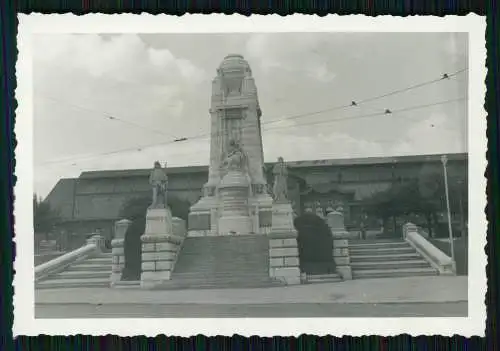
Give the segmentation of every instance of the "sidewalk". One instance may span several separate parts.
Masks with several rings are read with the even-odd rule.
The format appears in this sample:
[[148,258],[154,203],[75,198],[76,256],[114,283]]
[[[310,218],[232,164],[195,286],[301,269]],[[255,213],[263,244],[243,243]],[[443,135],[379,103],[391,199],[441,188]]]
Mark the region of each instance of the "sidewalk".
[[450,277],[444,276],[425,277],[356,280],[337,283],[331,283],[269,288],[241,289],[173,290],[152,291],[136,289],[89,288],[79,289],[43,289],[35,291],[35,304],[157,304],[233,304],[237,305],[258,304],[323,303],[427,303],[460,302],[468,300],[467,276]]

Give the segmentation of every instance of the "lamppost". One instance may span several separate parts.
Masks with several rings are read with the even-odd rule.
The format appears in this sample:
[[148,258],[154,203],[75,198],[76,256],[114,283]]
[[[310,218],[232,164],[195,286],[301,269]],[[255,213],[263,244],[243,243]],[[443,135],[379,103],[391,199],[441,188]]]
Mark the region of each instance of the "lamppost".
[[451,216],[449,200],[449,195],[447,171],[447,162],[448,160],[446,155],[441,156],[441,160],[443,167],[443,171],[445,187],[445,192],[447,209],[448,225],[449,234],[450,242],[450,247],[453,267],[453,271],[456,272],[456,263],[455,258],[454,243],[452,229],[451,220]]

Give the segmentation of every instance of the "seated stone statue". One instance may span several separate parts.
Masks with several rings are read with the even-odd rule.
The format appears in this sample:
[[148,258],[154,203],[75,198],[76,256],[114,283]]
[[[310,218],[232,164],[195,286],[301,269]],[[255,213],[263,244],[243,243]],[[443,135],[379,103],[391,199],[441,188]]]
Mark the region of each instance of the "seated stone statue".
[[246,170],[245,164],[246,158],[244,153],[238,142],[233,139],[229,142],[229,146],[227,154],[223,162],[223,167],[225,171],[242,171],[242,172]]

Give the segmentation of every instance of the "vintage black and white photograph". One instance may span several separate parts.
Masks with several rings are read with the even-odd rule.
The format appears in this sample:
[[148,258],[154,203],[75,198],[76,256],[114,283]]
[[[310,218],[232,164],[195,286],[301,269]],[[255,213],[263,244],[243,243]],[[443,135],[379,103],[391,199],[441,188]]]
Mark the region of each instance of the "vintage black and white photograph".
[[[411,319],[483,316],[476,307],[471,308],[471,279],[477,279],[478,291],[484,294],[484,126],[473,121],[482,118],[483,91],[470,87],[478,81],[481,89],[484,57],[470,54],[473,41],[467,28],[461,32],[455,24],[444,30],[130,31],[130,29],[30,33],[30,137],[32,182],[23,192],[31,217],[22,233],[18,229],[18,260],[27,262],[29,285],[18,276],[16,294],[24,286],[33,297],[33,323],[67,321],[107,326],[106,319],[143,319],[146,324],[160,318],[213,319],[214,324],[246,319],[336,318],[337,322],[371,318]],[[484,306],[484,296],[479,295],[472,306]]]

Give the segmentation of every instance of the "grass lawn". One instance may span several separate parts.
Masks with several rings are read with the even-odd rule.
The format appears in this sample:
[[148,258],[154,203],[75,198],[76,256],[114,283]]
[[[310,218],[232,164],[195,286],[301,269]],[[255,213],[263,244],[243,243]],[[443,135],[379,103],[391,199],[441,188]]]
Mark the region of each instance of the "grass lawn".
[[[455,255],[456,263],[457,275],[468,275],[468,242],[467,238],[458,238],[454,241]],[[451,257],[450,243],[428,238],[428,240],[447,255]]]

